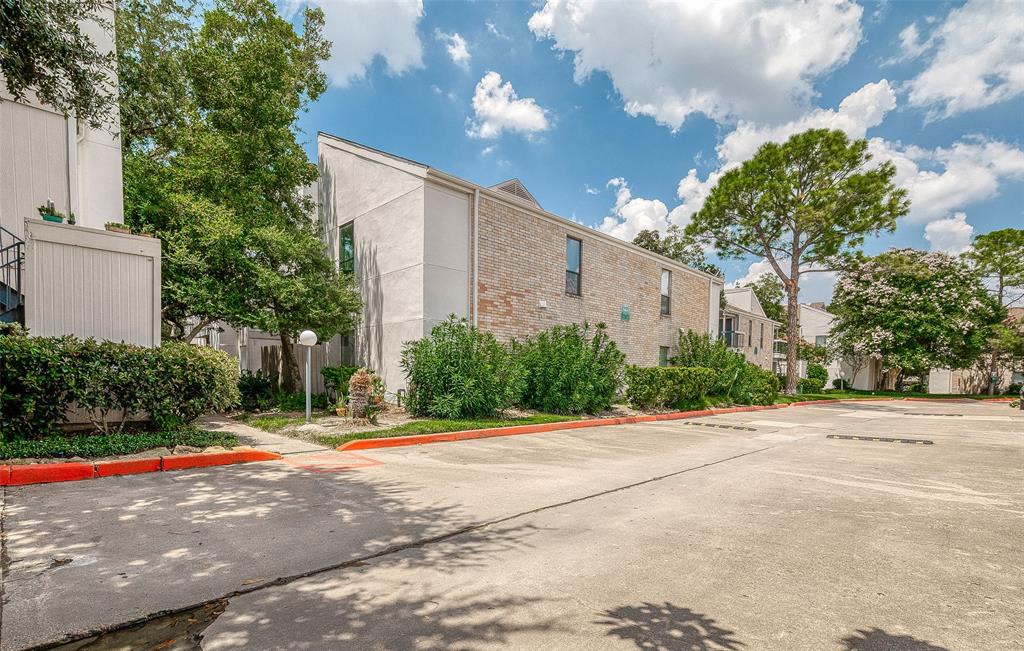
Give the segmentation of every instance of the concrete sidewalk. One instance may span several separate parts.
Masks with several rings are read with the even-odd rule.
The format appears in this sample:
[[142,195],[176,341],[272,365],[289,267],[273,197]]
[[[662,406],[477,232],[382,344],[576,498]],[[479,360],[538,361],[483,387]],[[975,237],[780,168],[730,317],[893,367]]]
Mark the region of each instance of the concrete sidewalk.
[[[227,596],[226,610],[204,633],[203,648],[626,648],[645,647],[731,649],[1017,649],[1021,643],[1021,531],[1024,419],[1004,406],[915,404],[911,407],[874,405],[835,405],[377,451],[348,457],[344,469],[304,467],[284,461],[198,471],[7,490],[3,523],[7,563],[0,648],[18,649]],[[826,439],[835,433],[928,438],[931,446]]]

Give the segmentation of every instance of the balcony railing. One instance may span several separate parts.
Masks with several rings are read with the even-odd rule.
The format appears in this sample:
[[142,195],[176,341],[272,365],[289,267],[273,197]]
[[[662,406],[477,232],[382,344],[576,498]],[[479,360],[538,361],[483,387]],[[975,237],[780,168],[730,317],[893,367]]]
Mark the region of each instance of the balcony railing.
[[784,357],[787,355],[788,347],[788,342],[784,341],[778,341],[778,340],[774,342],[773,348],[773,352],[775,356]]
[[746,347],[746,333],[735,331],[725,331],[721,333],[720,337],[729,347],[738,349]]

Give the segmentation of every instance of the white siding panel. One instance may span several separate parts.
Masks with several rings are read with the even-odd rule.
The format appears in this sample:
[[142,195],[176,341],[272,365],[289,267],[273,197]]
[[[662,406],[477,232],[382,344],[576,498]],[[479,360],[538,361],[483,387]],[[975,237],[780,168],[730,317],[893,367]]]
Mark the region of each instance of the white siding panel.
[[69,194],[67,124],[62,116],[39,108],[10,101],[1,101],[0,106],[0,225],[23,238],[23,219],[38,217],[36,207],[52,199],[56,208],[65,212],[69,209]]
[[29,234],[26,256],[26,325],[34,336],[72,335],[151,346],[159,345],[160,275],[160,243],[155,239],[116,234],[74,226],[58,225],[33,220],[28,222]]

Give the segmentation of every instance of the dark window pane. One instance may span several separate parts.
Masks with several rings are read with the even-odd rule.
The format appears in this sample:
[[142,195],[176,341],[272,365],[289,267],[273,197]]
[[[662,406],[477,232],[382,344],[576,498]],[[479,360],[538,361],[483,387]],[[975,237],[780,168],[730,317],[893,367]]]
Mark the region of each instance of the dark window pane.
[[354,249],[354,232],[352,224],[347,224],[340,229],[339,258],[339,267],[342,272],[347,273],[354,273],[354,260],[355,256]]
[[580,277],[579,273],[566,270],[566,293],[572,295],[581,295],[580,286]]
[[661,315],[670,315],[670,297],[666,295],[661,295]]
[[659,347],[659,366],[664,367],[668,365],[669,348],[664,346]]
[[578,273],[580,272],[581,242],[571,237],[567,237],[566,242],[566,267],[567,271]]

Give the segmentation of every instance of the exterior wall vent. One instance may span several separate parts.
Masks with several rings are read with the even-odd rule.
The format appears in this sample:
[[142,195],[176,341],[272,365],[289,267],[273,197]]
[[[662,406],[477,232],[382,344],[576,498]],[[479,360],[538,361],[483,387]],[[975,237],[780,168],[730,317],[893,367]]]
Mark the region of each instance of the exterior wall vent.
[[490,189],[504,192],[510,194],[519,199],[540,208],[540,204],[518,179],[511,179],[491,187]]

